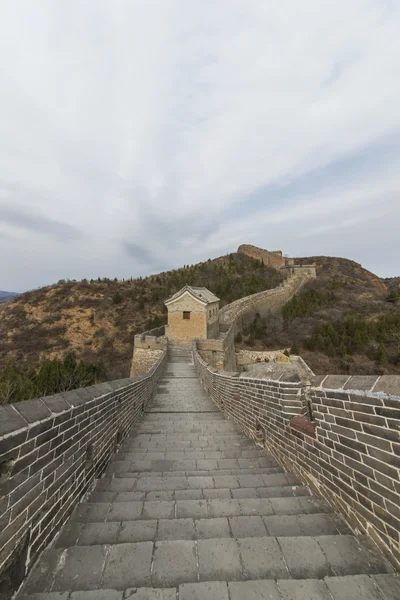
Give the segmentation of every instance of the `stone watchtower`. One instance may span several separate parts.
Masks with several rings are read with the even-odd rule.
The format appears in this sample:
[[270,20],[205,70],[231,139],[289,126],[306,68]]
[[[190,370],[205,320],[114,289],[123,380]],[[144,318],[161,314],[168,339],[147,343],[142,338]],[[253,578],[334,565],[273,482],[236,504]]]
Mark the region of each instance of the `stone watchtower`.
[[191,346],[192,339],[205,339],[218,337],[219,329],[219,299],[210,291],[204,287],[193,287],[186,284],[182,289],[164,302],[168,310],[168,324],[166,328],[166,335],[170,344],[180,346]]

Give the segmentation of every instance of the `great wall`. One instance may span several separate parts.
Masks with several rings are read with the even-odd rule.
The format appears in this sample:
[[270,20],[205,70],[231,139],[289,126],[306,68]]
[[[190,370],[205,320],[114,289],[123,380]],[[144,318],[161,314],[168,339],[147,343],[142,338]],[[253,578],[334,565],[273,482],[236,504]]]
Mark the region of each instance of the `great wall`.
[[219,311],[219,334],[213,339],[192,339],[191,346],[175,347],[162,328],[136,336],[131,378],[0,407],[0,600],[9,600],[19,589],[18,600],[123,600],[133,596],[138,600],[189,600],[263,598],[274,600],[399,600],[400,582],[396,569],[400,568],[400,376],[313,376],[301,381],[284,381],[282,374],[268,379],[240,376],[236,369],[234,335],[254,314],[277,310],[315,274],[312,264],[301,269],[281,254],[243,246],[239,250],[287,273],[287,279],[277,288],[235,302]]

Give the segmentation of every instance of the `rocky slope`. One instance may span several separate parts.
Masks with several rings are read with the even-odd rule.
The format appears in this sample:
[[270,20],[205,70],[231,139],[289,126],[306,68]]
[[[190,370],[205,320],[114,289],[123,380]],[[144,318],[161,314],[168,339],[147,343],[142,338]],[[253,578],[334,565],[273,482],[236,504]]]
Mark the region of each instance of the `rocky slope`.
[[[283,280],[277,271],[243,254],[234,253],[216,259],[149,277],[130,280],[61,281],[54,285],[24,293],[3,306],[0,312],[0,372],[10,359],[27,368],[36,367],[49,358],[61,358],[66,351],[73,350],[79,358],[92,363],[102,363],[108,379],[129,375],[134,334],[164,323],[167,317],[162,301],[186,284],[205,285],[221,298],[221,306],[244,296],[277,286]],[[335,300],[313,309],[311,314],[285,321],[279,313],[270,318],[262,338],[249,341],[255,349],[272,349],[299,344],[303,355],[315,372],[343,372],[342,358],[306,349],[304,343],[313,333],[316,326],[332,321],[340,321],[350,314],[364,319],[375,320],[385,313],[399,314],[400,302],[386,302],[389,291],[387,283],[349,259],[326,257],[308,257],[295,260],[300,263],[317,265],[317,279],[306,285],[306,290],[313,289],[323,294],[334,294]],[[353,357],[350,372],[375,373],[377,368],[375,360],[364,352]],[[400,365],[390,362],[385,368],[387,372],[400,372]],[[248,336],[244,335],[239,347],[247,347]],[[389,352],[395,352],[389,345]]]

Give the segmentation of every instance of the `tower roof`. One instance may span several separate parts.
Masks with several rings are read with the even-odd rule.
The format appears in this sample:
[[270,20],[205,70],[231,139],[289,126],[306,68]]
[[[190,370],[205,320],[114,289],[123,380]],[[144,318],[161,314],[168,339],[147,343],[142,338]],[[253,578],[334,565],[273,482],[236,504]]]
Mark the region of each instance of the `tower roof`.
[[188,293],[200,302],[206,305],[211,303],[218,302],[220,299],[211,292],[211,291],[204,287],[196,287],[190,286],[186,284],[183,288],[176,293],[163,303],[167,305],[180,298],[183,294]]

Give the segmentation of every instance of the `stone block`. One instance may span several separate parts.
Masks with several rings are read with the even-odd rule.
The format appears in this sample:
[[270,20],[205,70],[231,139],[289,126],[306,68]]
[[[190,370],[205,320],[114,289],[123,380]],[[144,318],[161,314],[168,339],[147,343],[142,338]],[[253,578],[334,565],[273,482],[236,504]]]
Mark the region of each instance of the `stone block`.
[[236,540],[230,539],[210,539],[208,540],[198,540],[198,549],[199,573],[200,581],[221,581],[242,580],[243,576],[238,546]]
[[283,537],[278,539],[287,565],[291,576],[295,579],[320,579],[326,576],[333,575],[333,572],[316,540],[308,537]]
[[238,501],[241,509],[241,514],[246,515],[256,515],[265,516],[274,514],[273,508],[269,499],[263,498],[258,499],[242,499]]
[[[312,579],[307,579],[305,580],[278,580],[277,584],[282,595],[282,600],[333,600],[326,585],[323,581]],[[348,599],[353,598],[356,600],[357,596],[348,596]],[[360,595],[360,599],[364,600],[364,598]]]
[[[112,505],[110,511],[107,516],[107,521],[131,521],[140,519],[142,516],[142,510],[143,512],[143,518],[148,518],[144,516],[143,506],[143,502],[119,502]],[[150,503],[144,503],[145,506]]]
[[210,582],[190,583],[179,585],[179,600],[229,600],[227,582],[216,582]]
[[227,538],[231,538],[231,532],[227,518],[210,518],[206,519],[200,519],[195,521],[196,535],[196,539],[204,539]]
[[259,516],[241,516],[237,517],[233,517],[229,518],[229,522],[231,527],[232,533],[235,538],[258,537],[265,537],[267,534],[262,518]]
[[398,600],[400,597],[400,574],[381,574],[379,575],[374,575],[373,579],[386,600]]
[[151,541],[155,540],[157,528],[157,520],[150,520],[142,521],[138,521],[132,521],[122,522],[118,535],[118,543],[133,543]]
[[[106,557],[106,551],[104,546],[89,546],[68,548],[64,553],[56,570],[54,582],[52,586],[52,591],[76,591],[97,590],[100,586],[102,582],[102,573]],[[105,586],[112,588],[115,586]]]
[[177,500],[176,503],[176,516],[179,518],[189,518],[200,519],[208,516],[207,502],[204,500]]
[[122,600],[123,596],[123,592],[115,590],[107,590],[103,589],[101,590],[82,592],[73,592],[71,595],[69,600]]
[[316,538],[326,557],[330,566],[337,575],[374,574],[389,572],[387,563],[382,557],[374,555],[370,550],[366,548],[354,537],[350,535],[341,535],[339,536],[320,536]]
[[14,407],[13,405],[4,405],[0,407],[0,436],[16,431],[22,428],[27,428],[27,422]]
[[177,586],[182,583],[191,582],[197,580],[197,561],[194,541],[167,541],[157,542],[155,547],[153,568],[152,575],[152,582],[155,587],[168,587]]
[[207,501],[208,504],[209,514],[212,517],[222,517],[239,516],[241,513],[241,508],[238,500],[228,499],[212,499]]
[[124,596],[124,600],[176,600],[176,588],[165,589],[145,588],[131,588],[126,590]]
[[143,519],[173,519],[175,516],[175,503],[168,501],[145,501],[143,508]]
[[[359,575],[355,574],[351,576],[329,577],[325,579],[326,584],[335,600],[347,600],[350,598],[359,598],[363,600],[382,600],[382,596],[371,578],[366,575]],[[386,596],[384,600],[388,600]]]
[[195,536],[194,523],[193,519],[161,519],[158,524],[157,539],[165,541],[168,540],[192,540]]
[[258,580],[260,581],[238,582],[231,582],[228,584],[230,595],[230,600],[281,600],[281,597],[279,593],[278,588],[275,582],[271,580]]
[[141,543],[130,543],[111,546],[109,557],[104,571],[102,584],[105,588],[121,590],[134,586],[146,586],[151,585],[151,576],[150,572],[153,549],[153,544],[149,542]]
[[79,539],[79,545],[92,545],[113,544],[117,543],[118,535],[120,524],[116,522],[116,523],[108,522],[110,523],[87,523],[84,527]]
[[275,538],[267,537],[259,538],[246,538],[238,540],[241,555],[245,571],[247,574],[247,578],[254,579],[270,579],[287,578],[289,575],[283,559],[281,550]]

